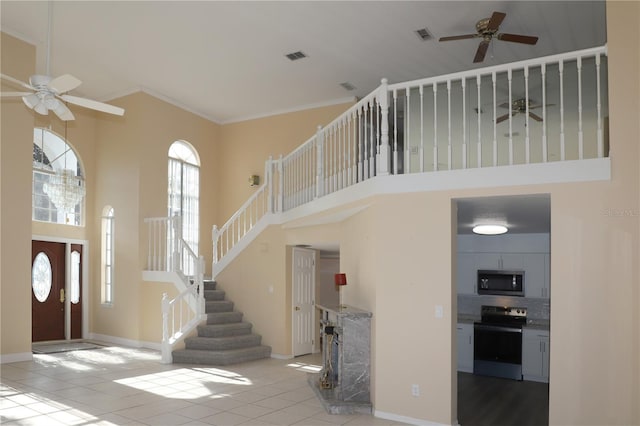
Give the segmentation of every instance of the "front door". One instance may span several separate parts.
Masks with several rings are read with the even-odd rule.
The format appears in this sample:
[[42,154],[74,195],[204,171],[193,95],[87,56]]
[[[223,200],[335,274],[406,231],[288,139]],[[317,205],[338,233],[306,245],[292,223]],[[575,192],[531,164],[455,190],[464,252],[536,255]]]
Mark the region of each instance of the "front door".
[[32,341],[65,340],[65,243],[32,241]]
[[292,293],[293,311],[292,319],[293,329],[293,355],[297,356],[311,353],[313,351],[314,337],[314,310],[315,288],[315,251],[296,247],[293,250],[292,257],[293,269],[292,273],[293,281],[293,289]]

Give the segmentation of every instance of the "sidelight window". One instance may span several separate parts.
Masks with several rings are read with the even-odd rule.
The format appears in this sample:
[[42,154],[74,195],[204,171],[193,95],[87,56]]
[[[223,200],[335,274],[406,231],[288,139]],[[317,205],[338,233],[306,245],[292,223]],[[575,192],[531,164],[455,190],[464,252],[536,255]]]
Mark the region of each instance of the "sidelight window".
[[114,268],[114,209],[110,206],[106,206],[103,211],[102,224],[102,303],[109,305],[113,304]]

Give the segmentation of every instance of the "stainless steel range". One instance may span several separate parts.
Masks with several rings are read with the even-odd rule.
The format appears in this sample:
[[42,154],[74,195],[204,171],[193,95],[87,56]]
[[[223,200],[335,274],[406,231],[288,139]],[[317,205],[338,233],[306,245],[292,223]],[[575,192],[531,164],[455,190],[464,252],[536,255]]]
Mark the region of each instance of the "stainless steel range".
[[474,374],[493,376],[518,380],[522,380],[522,326],[526,324],[527,308],[519,307],[481,306],[481,322],[474,322]]

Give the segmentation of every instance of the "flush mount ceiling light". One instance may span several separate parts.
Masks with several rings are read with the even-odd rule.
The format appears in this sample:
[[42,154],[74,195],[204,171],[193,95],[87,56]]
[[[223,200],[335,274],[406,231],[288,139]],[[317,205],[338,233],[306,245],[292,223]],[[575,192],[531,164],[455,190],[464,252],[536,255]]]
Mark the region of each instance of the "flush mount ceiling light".
[[498,225],[492,224],[494,225],[476,225],[472,230],[474,233],[482,235],[498,235],[506,233],[509,229],[503,225]]

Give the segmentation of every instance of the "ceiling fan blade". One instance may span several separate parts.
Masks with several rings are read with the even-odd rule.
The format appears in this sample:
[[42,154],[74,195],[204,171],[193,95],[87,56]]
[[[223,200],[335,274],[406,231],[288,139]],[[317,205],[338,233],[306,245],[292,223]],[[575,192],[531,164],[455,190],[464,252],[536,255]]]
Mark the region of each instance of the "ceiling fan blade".
[[468,34],[464,35],[452,36],[445,37],[441,37],[439,40],[440,42],[444,41],[448,41],[465,39],[469,39],[478,37],[478,34]]
[[544,120],[539,116],[533,113],[534,112],[529,112],[529,116],[536,121],[541,122]]
[[[22,97],[22,99],[25,104],[28,108],[33,109],[37,106],[41,104],[41,100],[38,96],[37,94],[33,93],[30,94]],[[42,112],[38,112],[41,113],[42,115]]]
[[34,93],[30,92],[2,92],[0,95],[2,97],[15,97],[28,96]]
[[124,114],[124,109],[122,108],[111,105],[93,100],[74,96],[68,95],[61,95],[60,97],[64,100],[70,103],[87,108],[103,112],[121,116]]
[[50,81],[48,85],[51,89],[57,93],[62,93],[67,92],[76,88],[82,83],[79,79],[69,74],[67,74],[57,77]]
[[490,41],[484,40],[482,41],[481,41],[479,45],[473,62],[476,63],[481,62],[484,60]]
[[56,103],[55,107],[51,109],[60,119],[60,120],[65,121],[74,120],[75,118],[73,114],[65,104],[56,99]]
[[1,78],[13,84],[22,88],[30,89],[31,90],[35,90],[33,87],[26,83],[14,78],[4,74],[0,74]]
[[497,39],[504,41],[520,43],[525,44],[534,45],[538,42],[538,37],[504,33],[497,34]]
[[510,114],[508,113],[496,118],[496,124],[498,124],[508,119]]
[[500,25],[506,16],[506,14],[501,12],[493,12],[488,24],[487,25],[487,31],[497,31]]

